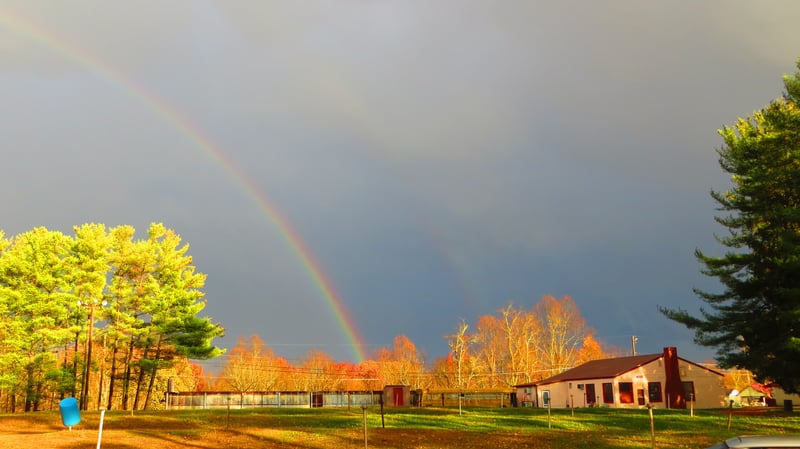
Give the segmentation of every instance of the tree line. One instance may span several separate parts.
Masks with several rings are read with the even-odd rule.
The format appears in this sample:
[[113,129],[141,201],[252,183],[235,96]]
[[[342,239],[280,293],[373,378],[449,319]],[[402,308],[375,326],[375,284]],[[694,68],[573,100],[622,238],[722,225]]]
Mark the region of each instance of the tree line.
[[206,307],[203,290],[206,275],[197,271],[179,234],[156,222],[149,227],[146,238],[137,239],[134,227],[126,225],[110,228],[98,223],[74,226],[74,236],[40,227],[7,239],[0,231],[0,411],[52,409],[59,399],[70,396],[78,398],[81,409],[98,408],[132,410],[157,407],[168,387],[178,391],[221,390],[243,392],[276,390],[311,391],[377,390],[388,384],[409,385],[416,389],[506,389],[521,382],[544,378],[587,360],[607,356],[586,324],[572,298],[546,296],[528,311],[510,303],[495,315],[481,316],[472,328],[463,320],[447,338],[451,349],[448,355],[430,362],[407,336],[397,336],[392,347],[381,348],[362,363],[339,362],[316,348],[295,364],[277,355],[256,336],[242,337],[226,356],[221,372],[215,377],[207,376],[195,361],[217,357],[225,352],[211,343],[224,332],[221,326],[198,314]]
[[496,390],[509,391],[514,385],[546,378],[587,361],[612,356],[620,351],[604,347],[594,337],[594,330],[587,325],[573,299],[567,295],[560,299],[547,295],[528,311],[510,303],[493,315],[480,316],[472,327],[462,320],[447,338],[450,350],[446,356],[430,361],[406,335],[396,336],[392,346],[380,348],[370,358],[359,364],[335,361],[331,356],[314,348],[294,364],[277,354],[256,335],[241,337],[228,354],[218,376],[202,381],[185,377],[180,386],[186,391],[205,389],[243,393],[262,391],[346,391],[379,390],[386,385],[409,385],[412,389],[461,391]]
[[14,413],[20,406],[26,411],[35,411],[59,398],[70,396],[78,397],[81,408],[95,407],[140,409],[157,402],[154,392],[162,390],[160,371],[184,365],[187,358],[206,360],[224,352],[210,343],[223,333],[223,327],[197,315],[205,308],[203,289],[206,275],[196,270],[179,235],[162,224],[150,224],[146,239],[136,239],[134,227],[126,225],[108,229],[102,224],[86,224],[74,227],[74,236],[42,227],[8,238],[0,231],[0,409]]

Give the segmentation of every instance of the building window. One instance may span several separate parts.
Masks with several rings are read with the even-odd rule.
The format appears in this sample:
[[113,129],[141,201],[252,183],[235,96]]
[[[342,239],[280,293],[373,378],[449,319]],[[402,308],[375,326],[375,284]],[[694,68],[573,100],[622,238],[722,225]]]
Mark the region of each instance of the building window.
[[620,404],[631,404],[634,402],[633,387],[633,382],[621,382],[618,384]]
[[602,385],[603,397],[603,402],[607,404],[613,404],[614,402],[613,389],[613,384],[611,383],[603,383]]
[[521,399],[522,403],[523,408],[524,407],[528,404],[530,404],[529,405],[533,403],[532,388],[524,388],[524,391]]
[[696,401],[695,391],[694,386],[694,382],[692,381],[684,381],[682,383],[685,395],[687,401],[692,401],[692,402]]
[[660,382],[648,382],[648,392],[649,402],[663,402],[662,395],[662,391]]

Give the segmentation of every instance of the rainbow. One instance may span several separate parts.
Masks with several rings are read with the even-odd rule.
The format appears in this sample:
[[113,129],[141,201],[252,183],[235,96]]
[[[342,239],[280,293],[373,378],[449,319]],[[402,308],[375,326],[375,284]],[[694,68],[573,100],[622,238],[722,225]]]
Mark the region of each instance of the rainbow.
[[261,189],[255,183],[250,176],[226,155],[225,151],[200,129],[172,105],[112,66],[86,51],[69,44],[62,36],[56,36],[27,19],[0,8],[0,25],[16,34],[40,45],[68,60],[89,69],[134,98],[174,128],[227,173],[255,203],[263,214],[274,226],[300,262],[324,298],[348,341],[357,364],[365,360],[364,349],[365,345],[351,316],[346,309],[342,300],[312,252],[287,218]]

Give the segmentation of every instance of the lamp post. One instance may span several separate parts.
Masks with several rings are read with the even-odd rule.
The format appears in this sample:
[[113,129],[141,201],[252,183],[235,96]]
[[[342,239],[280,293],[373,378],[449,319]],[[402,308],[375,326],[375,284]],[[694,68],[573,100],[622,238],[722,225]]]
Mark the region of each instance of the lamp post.
[[87,347],[85,361],[82,390],[80,403],[80,407],[83,411],[88,409],[88,396],[91,358],[92,354],[93,341],[94,313],[95,306],[99,304],[103,306],[107,305],[106,301],[99,302],[96,298],[91,301],[78,301],[77,304],[80,307],[88,307],[89,311],[89,319],[87,333]]

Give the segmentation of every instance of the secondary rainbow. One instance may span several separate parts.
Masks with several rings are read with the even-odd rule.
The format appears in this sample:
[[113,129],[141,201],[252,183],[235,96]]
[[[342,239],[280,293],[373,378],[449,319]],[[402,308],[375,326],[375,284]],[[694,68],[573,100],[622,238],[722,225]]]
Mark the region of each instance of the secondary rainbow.
[[347,340],[354,358],[358,364],[365,359],[364,344],[355,324],[330,280],[301,236],[286,217],[271,200],[235,162],[228,157],[221,147],[172,105],[112,66],[86,51],[69,44],[61,35],[57,37],[29,20],[0,8],[0,25],[20,36],[35,42],[67,59],[91,70],[142,103],[147,108],[173,127],[227,172],[230,177],[251,197],[267,219],[271,222],[294,253],[325,299]]

